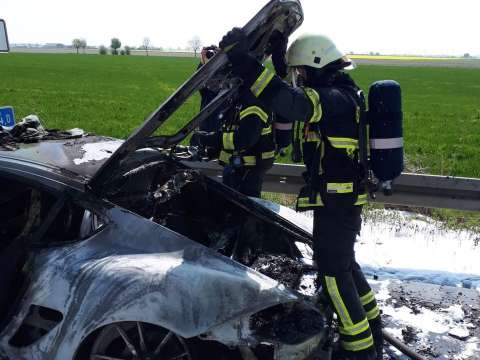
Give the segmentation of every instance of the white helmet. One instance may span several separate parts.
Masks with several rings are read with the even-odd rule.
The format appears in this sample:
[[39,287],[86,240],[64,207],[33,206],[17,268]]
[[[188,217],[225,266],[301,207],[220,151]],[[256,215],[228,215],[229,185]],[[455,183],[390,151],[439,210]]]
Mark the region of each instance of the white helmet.
[[320,69],[333,62],[342,59],[346,64],[347,62],[345,69],[349,70],[354,68],[353,63],[346,55],[337,48],[329,37],[322,35],[317,35],[305,34],[296,39],[290,46],[287,53],[287,62],[289,67],[308,66]]

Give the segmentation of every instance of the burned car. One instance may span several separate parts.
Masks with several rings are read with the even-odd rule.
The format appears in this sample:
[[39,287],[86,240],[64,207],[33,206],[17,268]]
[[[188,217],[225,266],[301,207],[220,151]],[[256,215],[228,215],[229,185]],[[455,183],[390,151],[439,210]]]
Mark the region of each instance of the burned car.
[[[44,129],[36,139],[6,136],[0,142],[0,242],[2,292],[0,296],[0,359],[169,359],[305,359],[328,339],[325,315],[317,309],[313,288],[307,296],[299,292],[313,273],[305,254],[311,243],[311,234],[269,208],[259,200],[250,199],[193,169],[183,160],[195,157],[178,145],[199,122],[220,106],[225,106],[235,94],[238,82],[229,74],[225,55],[220,53],[190,79],[125,141],[99,136],[64,133],[58,138]],[[303,21],[299,1],[271,1],[246,25],[253,51],[263,58],[272,31],[292,32]],[[215,78],[223,84],[218,97],[190,122],[172,135],[162,135],[158,132],[172,113],[198,86]]]
[[[254,270],[276,277],[294,289],[299,288],[302,276],[311,271],[298,248],[309,243],[309,235],[256,202],[189,168],[156,150],[146,149],[136,152],[123,175],[102,200],[91,194],[85,180],[104,160],[85,160],[107,154],[122,143],[111,139],[91,136],[79,139],[51,141],[20,145],[18,150],[0,154],[2,219],[2,265],[7,261],[18,264],[9,288],[2,292],[2,309],[9,309],[3,316],[0,352],[10,359],[149,359],[159,355],[167,359],[205,358],[206,354],[215,354],[215,358],[242,359],[304,358],[325,336],[324,318],[312,302],[278,282]],[[30,248],[23,261],[16,242],[27,242]],[[79,163],[75,173],[63,162]]]

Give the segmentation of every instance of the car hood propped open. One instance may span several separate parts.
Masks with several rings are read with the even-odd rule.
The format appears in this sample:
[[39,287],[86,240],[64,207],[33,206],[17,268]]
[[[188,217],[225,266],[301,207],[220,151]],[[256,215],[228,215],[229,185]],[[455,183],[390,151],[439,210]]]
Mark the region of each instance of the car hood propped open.
[[[225,108],[227,103],[237,95],[241,80],[233,76],[228,68],[228,58],[224,52],[218,52],[206,65],[202,67],[194,74],[145,120],[142,126],[137,129],[112,155],[101,167],[93,177],[89,184],[94,191],[101,192],[103,187],[111,178],[114,171],[129,154],[147,146],[162,147],[167,148],[179,143],[206,118],[220,108]],[[243,27],[250,45],[250,53],[262,62],[268,57],[267,50],[273,33],[278,31],[287,37],[297,29],[303,21],[303,11],[299,0],[272,0],[263,8]],[[155,131],[166,122],[175,111],[195,92],[214,78],[221,79],[221,89],[217,97],[197,115],[176,133],[171,135],[151,137]]]

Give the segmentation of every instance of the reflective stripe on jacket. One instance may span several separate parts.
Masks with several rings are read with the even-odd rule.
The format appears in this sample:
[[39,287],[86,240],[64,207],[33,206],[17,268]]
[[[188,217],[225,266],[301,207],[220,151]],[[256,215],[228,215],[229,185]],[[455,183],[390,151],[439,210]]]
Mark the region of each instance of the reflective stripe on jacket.
[[323,204],[336,206],[343,205],[363,205],[367,200],[362,182],[362,169],[359,163],[358,152],[358,106],[356,92],[353,88],[339,87],[303,88],[314,108],[312,118],[305,124],[304,141],[304,158],[309,172],[312,189],[319,192]]
[[257,104],[253,104],[237,110],[236,116],[230,121],[225,123],[222,129],[222,137],[221,152],[219,158],[220,163],[225,165],[233,162],[240,161],[243,166],[255,166],[259,160],[269,160],[275,157],[271,118],[265,110]]
[[[305,123],[304,154],[304,160],[309,172],[309,181],[312,191],[319,192],[323,205],[328,206],[344,206],[361,205],[366,202],[365,191],[363,181],[363,171],[358,159],[358,138],[360,106],[362,100],[358,93],[360,90],[346,74],[338,73],[337,80],[330,82],[334,85],[294,88],[289,86],[267,69],[259,64],[249,72],[254,75],[246,80],[246,84],[251,84],[250,88],[253,95],[265,104],[272,111],[291,122],[298,121]],[[314,193],[309,199],[310,203],[315,202],[316,197]],[[315,132],[320,139],[315,139]]]

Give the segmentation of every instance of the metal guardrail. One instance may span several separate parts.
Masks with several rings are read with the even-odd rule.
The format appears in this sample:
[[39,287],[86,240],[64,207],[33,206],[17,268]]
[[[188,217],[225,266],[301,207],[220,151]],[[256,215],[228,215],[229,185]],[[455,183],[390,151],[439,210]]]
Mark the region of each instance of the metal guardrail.
[[[441,208],[472,211],[480,211],[480,179],[415,174],[403,173],[395,182],[393,196],[384,196],[382,192],[377,192],[377,198],[371,201],[387,204],[433,208]],[[304,185],[302,173],[306,169],[301,165],[275,164],[266,177],[263,188],[264,191],[289,194],[298,194],[300,187]],[[221,178],[222,169],[216,162],[189,162],[185,163],[190,167],[201,170],[208,176]]]

